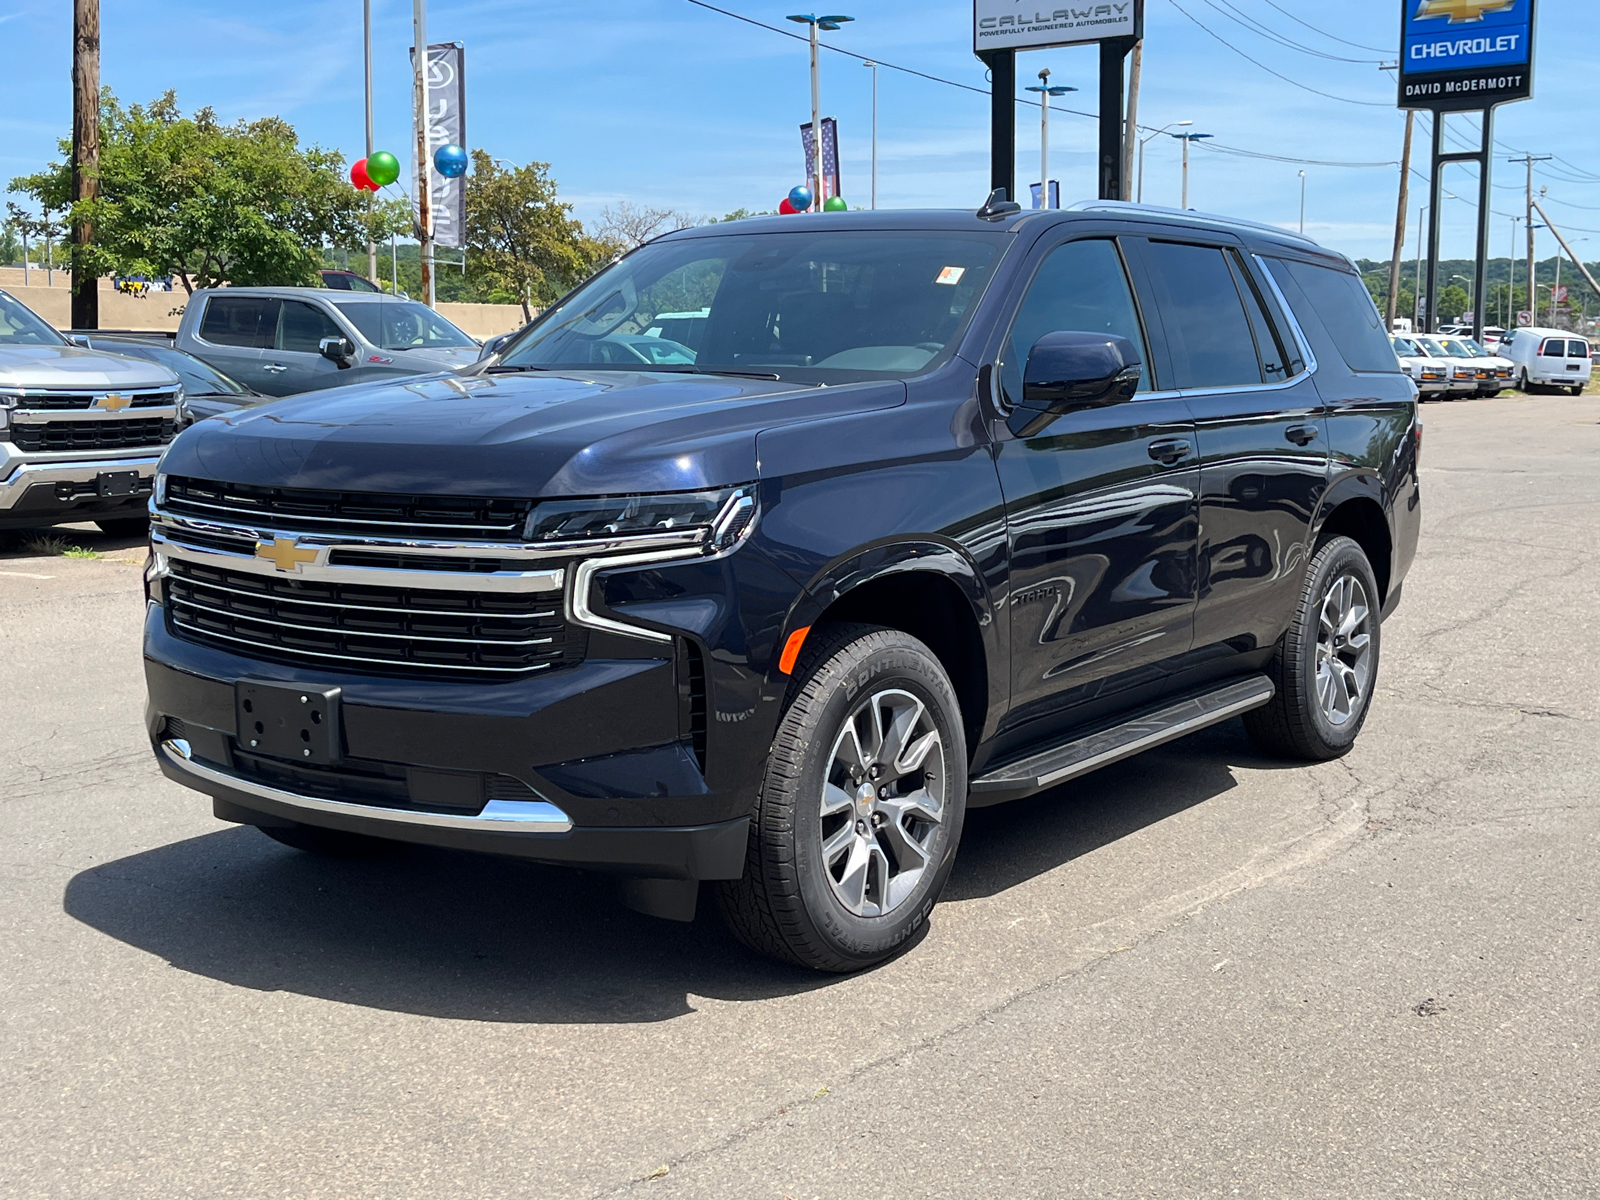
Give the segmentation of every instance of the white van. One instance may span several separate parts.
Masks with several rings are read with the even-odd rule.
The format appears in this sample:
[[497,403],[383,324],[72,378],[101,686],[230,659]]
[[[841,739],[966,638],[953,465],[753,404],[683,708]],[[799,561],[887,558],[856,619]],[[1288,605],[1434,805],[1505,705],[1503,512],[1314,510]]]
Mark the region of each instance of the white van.
[[1586,339],[1561,330],[1547,328],[1530,327],[1516,329],[1502,345],[1500,353],[1515,364],[1514,383],[1531,394],[1549,386],[1568,390],[1574,395],[1580,395],[1588,385],[1592,372],[1591,347]]

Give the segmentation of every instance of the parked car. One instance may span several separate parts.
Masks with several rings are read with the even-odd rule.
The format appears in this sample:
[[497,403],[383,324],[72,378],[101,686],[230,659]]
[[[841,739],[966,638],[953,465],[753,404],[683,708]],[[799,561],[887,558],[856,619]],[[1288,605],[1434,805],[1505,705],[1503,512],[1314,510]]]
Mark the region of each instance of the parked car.
[[367,278],[349,270],[326,269],[319,272],[322,287],[335,290],[353,291],[365,293],[383,293],[384,289]]
[[458,369],[478,359],[478,343],[435,311],[418,302],[380,294],[284,288],[196,289],[186,306],[174,344],[258,393],[279,396],[350,384]]
[[275,398],[251,390],[196,357],[174,348],[170,339],[130,334],[102,334],[97,331],[74,331],[68,335],[73,344],[143,359],[162,365],[176,374],[184,389],[186,415],[180,425],[267,402]]
[[14,297],[0,290],[0,529],[92,520],[108,533],[127,537],[143,531],[156,464],[184,415],[183,389],[173,372],[152,362],[76,347]]
[[1511,386],[1515,365],[1512,361],[1492,352],[1470,337],[1462,337],[1446,340],[1446,345],[1457,344],[1474,362],[1479,371],[1479,383],[1477,395],[1484,398],[1492,398],[1499,395],[1500,391]]
[[1447,398],[1458,398],[1464,396],[1475,396],[1487,378],[1487,368],[1480,367],[1459,343],[1443,337],[1420,335],[1411,339],[1421,348],[1432,357],[1447,364],[1449,388]]
[[[1418,403],[1350,260],[1278,228],[1113,202],[1029,213],[995,198],[979,212],[860,212],[789,216],[683,230],[645,244],[549,311],[504,354],[460,375],[374,383],[194,425],[168,450],[155,503],[145,636],[148,736],[167,776],[212,798],[215,814],[307,851],[347,853],[391,839],[487,851],[615,874],[638,910],[688,920],[705,880],[735,934],[757,950],[824,971],[856,970],[892,955],[921,929],[950,874],[967,809],[1034,794],[1236,714],[1265,752],[1314,762],[1345,754],[1362,728],[1379,674],[1381,633],[1414,556],[1420,521]],[[693,363],[598,364],[598,347],[647,339],[662,308],[708,314],[685,341]]]
[[1429,353],[1413,338],[1395,335],[1390,340],[1402,367],[1417,386],[1420,399],[1425,401],[1444,398],[1450,391],[1450,373],[1452,365],[1448,360],[1434,357]]
[[1551,387],[1568,390],[1574,395],[1581,395],[1589,383],[1593,369],[1591,346],[1587,339],[1556,329],[1534,327],[1518,328],[1505,345],[1503,352],[1514,364],[1516,386],[1529,393],[1537,393]]

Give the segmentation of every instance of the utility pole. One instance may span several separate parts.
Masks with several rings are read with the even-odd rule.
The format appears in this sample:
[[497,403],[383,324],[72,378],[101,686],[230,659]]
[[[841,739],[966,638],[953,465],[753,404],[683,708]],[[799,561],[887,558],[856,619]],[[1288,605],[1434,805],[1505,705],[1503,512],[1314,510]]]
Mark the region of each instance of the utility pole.
[[416,137],[419,257],[421,287],[431,308],[435,302],[432,250],[431,182],[431,160],[428,149],[426,0],[413,0],[415,32],[414,61],[414,116]]
[[1305,225],[1306,193],[1306,173],[1303,169],[1299,171],[1301,186],[1299,228],[1300,235],[1304,237]]
[[[365,77],[365,153],[369,160],[373,152],[372,53],[371,18],[371,0],[363,0],[364,57]],[[373,209],[373,195],[370,189],[363,189],[366,193],[366,202],[368,217],[367,242],[368,278],[374,281],[378,279],[376,248],[372,236],[371,221]]]
[[1429,206],[1419,206],[1416,269],[1416,281],[1414,291],[1413,332],[1417,333],[1426,332],[1420,328],[1421,310],[1423,296],[1422,291],[1423,218]]
[[[1134,173],[1134,146],[1138,139],[1137,113],[1142,76],[1142,36],[1134,43],[1130,62],[1126,122],[1124,137],[1124,159],[1122,173],[1122,192],[1126,192]],[[1142,187],[1142,167],[1140,184]],[[1125,194],[1118,198],[1126,199]]]
[[1409,200],[1409,178],[1416,110],[1407,110],[1400,180],[1399,195],[1393,252],[1391,260],[1387,311],[1388,329],[1393,330],[1397,313],[1398,293]]
[[1523,158],[1510,160],[1514,163],[1526,164],[1526,235],[1527,273],[1530,319],[1536,323],[1537,315],[1535,240],[1533,185],[1533,168],[1535,163],[1550,160],[1553,155],[1535,156],[1529,154]]
[[1181,140],[1183,144],[1182,155],[1182,174],[1181,207],[1184,211],[1188,209],[1189,175],[1189,148],[1191,141],[1212,137],[1212,134],[1187,132],[1171,134],[1175,138]]
[[878,64],[871,59],[862,64],[872,70],[872,114],[871,137],[871,197],[870,206],[872,210],[876,210],[877,188],[878,103]]
[[[100,72],[100,21],[99,0],[74,0],[74,28],[72,74],[73,96],[72,189],[73,204],[94,199],[98,195]],[[87,253],[94,236],[93,224],[83,217],[73,222],[71,324],[74,329],[98,329],[98,276],[90,267]]]
[[1515,270],[1517,263],[1517,226],[1522,218],[1513,215],[1510,219],[1512,226],[1512,236],[1511,249],[1508,258],[1508,282],[1506,316],[1504,327],[1509,330],[1516,327],[1514,298]]

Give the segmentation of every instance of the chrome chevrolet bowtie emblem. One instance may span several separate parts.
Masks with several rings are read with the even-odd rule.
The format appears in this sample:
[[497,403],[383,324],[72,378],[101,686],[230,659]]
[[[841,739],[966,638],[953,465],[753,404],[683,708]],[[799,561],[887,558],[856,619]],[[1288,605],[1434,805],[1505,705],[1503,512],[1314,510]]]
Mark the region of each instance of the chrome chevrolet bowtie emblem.
[[1481,21],[1485,13],[1505,11],[1513,7],[1515,0],[1420,0],[1415,19],[1447,17],[1450,23]]
[[254,557],[272,562],[278,571],[298,573],[302,565],[313,563],[317,559],[319,551],[315,548],[301,548],[297,540],[292,538],[275,538],[269,541],[258,540]]
[[120,411],[127,408],[132,402],[131,397],[121,394],[109,393],[99,396],[95,401],[93,407],[103,411]]

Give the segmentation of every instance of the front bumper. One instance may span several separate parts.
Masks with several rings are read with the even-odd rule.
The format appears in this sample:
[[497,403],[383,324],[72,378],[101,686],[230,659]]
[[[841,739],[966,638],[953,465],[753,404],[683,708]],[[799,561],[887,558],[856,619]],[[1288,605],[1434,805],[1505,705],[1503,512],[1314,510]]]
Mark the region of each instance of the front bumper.
[[[8,471],[0,481],[0,527],[139,515],[145,511],[161,451],[153,449],[150,453],[99,459],[75,458],[10,461]],[[104,494],[100,486],[102,476],[135,474],[138,483],[126,494]]]

